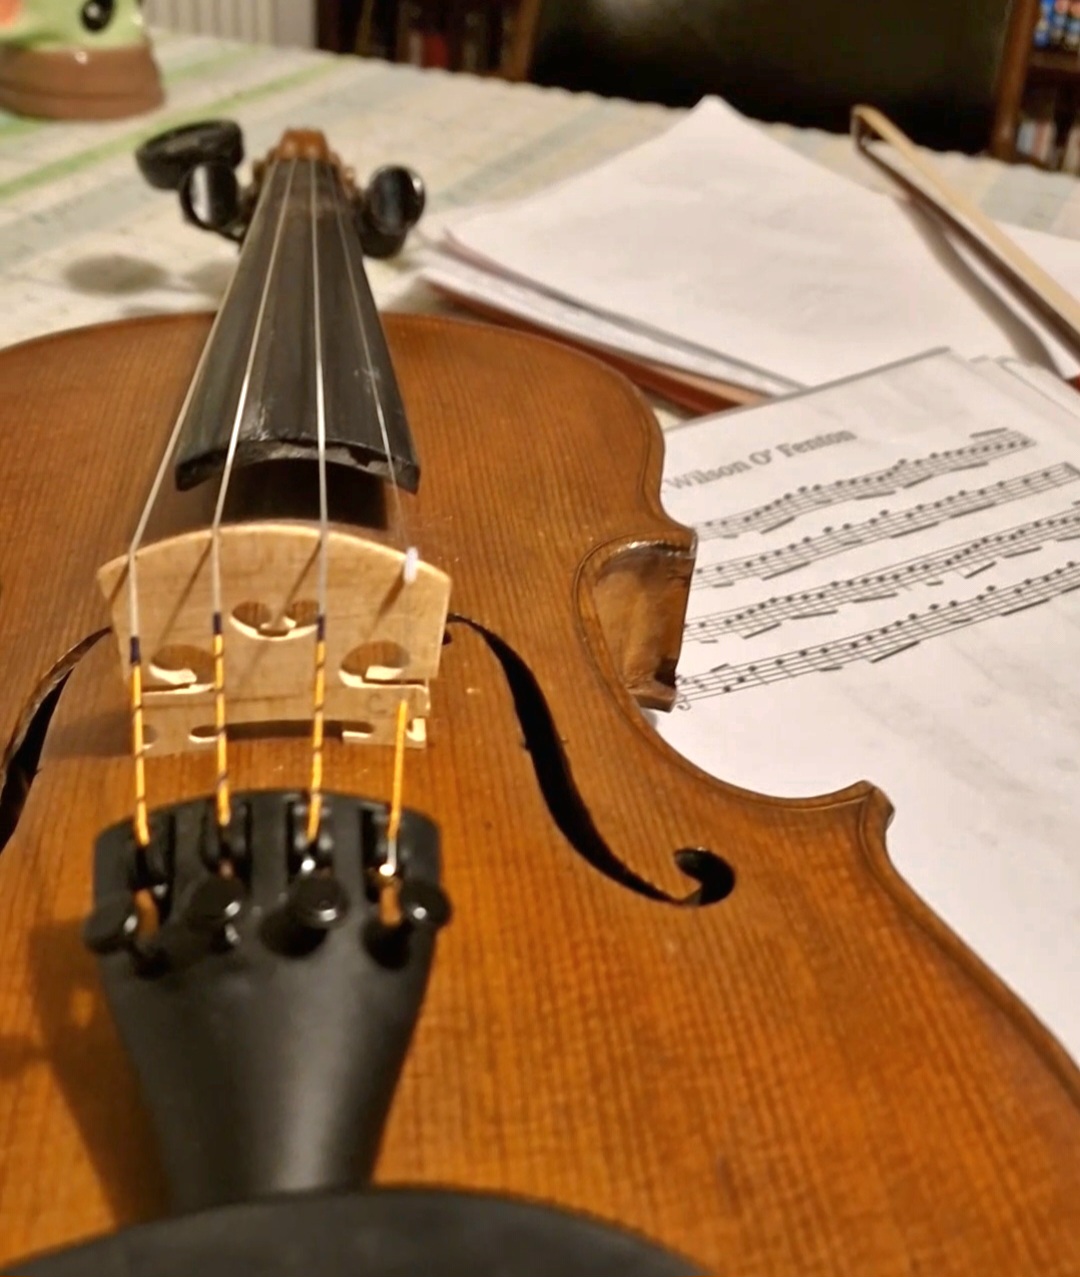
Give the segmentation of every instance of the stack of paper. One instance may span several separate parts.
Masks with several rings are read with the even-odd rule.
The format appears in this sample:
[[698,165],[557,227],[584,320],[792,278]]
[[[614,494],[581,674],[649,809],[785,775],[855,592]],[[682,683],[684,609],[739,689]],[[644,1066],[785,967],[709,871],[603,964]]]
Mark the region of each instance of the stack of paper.
[[1080,396],[1050,373],[1012,361],[971,361],[940,352],[770,403],[675,427],[668,432],[663,495],[668,513],[699,531],[699,549],[678,676],[679,705],[652,720],[670,744],[714,775],[756,791],[791,797],[829,793],[866,778],[884,790],[896,808],[887,844],[900,874],[1029,1005],[1080,1061],[1080,595]]
[[[1073,377],[1080,366],[1046,328],[933,222],[901,200],[872,192],[799,156],[718,100],[710,98],[661,136],[594,169],[524,200],[448,217],[423,273],[429,282],[471,304],[608,351],[648,368],[669,368],[694,380],[726,383],[769,396],[847,376],[944,345],[966,355],[1017,356]],[[1037,232],[1008,227],[1018,244],[1067,288],[1080,291],[1080,243]]]

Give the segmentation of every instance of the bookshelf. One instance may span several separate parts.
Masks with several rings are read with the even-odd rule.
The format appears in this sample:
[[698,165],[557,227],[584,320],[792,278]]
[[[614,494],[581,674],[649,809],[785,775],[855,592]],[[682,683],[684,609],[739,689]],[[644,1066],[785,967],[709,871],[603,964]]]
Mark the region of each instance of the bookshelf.
[[318,43],[323,49],[483,75],[492,75],[511,80],[527,79],[542,0],[319,0]]
[[[1004,52],[991,152],[999,158],[1080,176],[1080,47],[1080,3],[1073,4],[1070,0],[1015,0]],[[1058,24],[1057,34],[1069,39],[1072,47],[1036,47],[1036,38],[1045,43],[1050,23]]]

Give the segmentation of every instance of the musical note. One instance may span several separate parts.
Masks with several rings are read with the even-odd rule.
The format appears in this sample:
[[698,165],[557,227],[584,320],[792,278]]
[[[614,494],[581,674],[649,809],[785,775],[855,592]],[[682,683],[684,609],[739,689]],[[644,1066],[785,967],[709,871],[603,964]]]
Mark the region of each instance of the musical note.
[[1049,542],[1060,542],[1080,537],[1080,505],[1061,514],[1025,523],[995,534],[977,538],[931,554],[901,562],[887,570],[831,583],[820,589],[775,597],[744,608],[710,614],[687,624],[687,638],[709,644],[733,633],[748,639],[778,627],[784,622],[835,614],[844,604],[874,602],[897,597],[900,591],[928,583],[937,584],[942,576],[952,572],[968,580],[994,566],[998,561],[1036,552]]
[[756,662],[734,665],[724,663],[702,674],[677,679],[679,702],[685,708],[694,700],[768,684],[816,672],[832,672],[859,661],[878,663],[913,648],[922,642],[987,620],[1022,612],[1080,588],[1080,563],[1071,561],[1054,571],[1003,589],[992,586],[968,600],[931,605],[929,609],[877,628],[839,640]]
[[940,523],[1052,490],[1080,480],[1080,469],[1068,463],[1061,463],[1046,469],[1019,476],[970,492],[963,490],[931,503],[921,504],[899,512],[884,511],[869,520],[826,529],[819,535],[753,555],[701,567],[694,573],[702,585],[717,588],[730,585],[739,580],[758,578],[769,580],[853,548],[907,535],[936,526]]
[[889,496],[942,475],[985,466],[995,459],[1033,446],[1033,439],[1015,430],[999,429],[972,434],[975,442],[964,447],[910,460],[901,460],[882,470],[798,489],[750,510],[706,521],[698,526],[699,538],[703,540],[718,538],[733,539],[749,531],[770,532],[791,522],[801,514],[849,501]]

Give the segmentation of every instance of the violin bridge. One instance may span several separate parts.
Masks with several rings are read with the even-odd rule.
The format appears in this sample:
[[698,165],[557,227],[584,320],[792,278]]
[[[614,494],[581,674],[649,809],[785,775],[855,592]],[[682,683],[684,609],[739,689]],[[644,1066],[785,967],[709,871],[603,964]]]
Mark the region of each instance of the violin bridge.
[[[347,530],[331,529],[328,534],[326,723],[329,731],[349,743],[394,746],[397,709],[403,698],[408,704],[407,746],[418,748],[426,744],[431,682],[438,672],[449,599],[450,577],[423,561],[407,574],[405,553]],[[282,521],[227,525],[219,531],[227,720],[231,734],[292,735],[311,727],[318,588],[319,533],[316,528]],[[213,602],[210,529],[186,533],[142,547],[136,555],[145,721],[153,755],[213,748],[214,736]],[[127,555],[102,566],[97,577],[109,605],[122,663],[127,661],[131,632]]]

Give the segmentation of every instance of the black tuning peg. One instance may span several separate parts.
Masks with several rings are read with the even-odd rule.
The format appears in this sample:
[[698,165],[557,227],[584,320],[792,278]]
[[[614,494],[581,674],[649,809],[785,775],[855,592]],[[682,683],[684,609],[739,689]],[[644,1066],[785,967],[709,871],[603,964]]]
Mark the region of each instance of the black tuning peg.
[[156,189],[179,191],[191,170],[202,165],[220,164],[234,171],[242,162],[245,154],[240,127],[231,121],[213,120],[178,127],[149,138],[136,150],[136,162],[145,180]]
[[215,161],[198,165],[188,171],[179,188],[180,203],[185,219],[201,229],[216,232],[230,238],[240,238],[242,231],[242,201],[239,183],[233,169],[224,163]]
[[190,890],[182,910],[183,921],[189,929],[210,939],[214,946],[221,949],[234,947],[240,942],[236,926],[244,909],[246,898],[245,885],[236,877],[213,874],[202,879]]
[[422,179],[413,170],[399,166],[387,166],[376,170],[358,199],[357,212],[357,227],[364,253],[369,257],[384,258],[396,254],[404,244],[409,231],[419,222],[425,208],[426,194]]
[[185,218],[199,228],[216,232],[236,241],[242,238],[246,222],[244,203],[235,171],[244,158],[243,138],[239,127],[231,121],[214,120],[179,127],[148,139],[136,152],[137,165],[148,183],[158,189],[176,190]]

